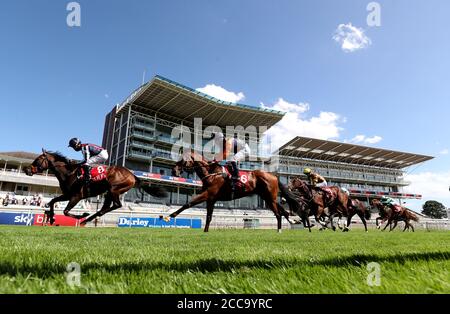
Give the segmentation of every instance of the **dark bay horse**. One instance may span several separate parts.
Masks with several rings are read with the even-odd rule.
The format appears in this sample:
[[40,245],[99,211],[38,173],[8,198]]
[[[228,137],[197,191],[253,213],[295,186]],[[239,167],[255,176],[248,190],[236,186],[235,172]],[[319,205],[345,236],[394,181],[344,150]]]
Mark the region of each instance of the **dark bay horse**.
[[[332,196],[328,195],[324,190],[309,185],[297,177],[298,178],[293,178],[289,184],[289,189],[292,191],[296,191],[305,202],[315,217],[315,220],[325,228],[328,225],[320,219],[324,216],[329,217],[329,221],[333,230],[336,229],[333,222],[334,216],[348,216],[349,208],[352,207],[348,194],[339,187],[333,186],[327,187],[331,192]],[[324,211],[328,207],[328,212]]]
[[[187,209],[201,203],[206,202],[207,208],[207,214],[204,232],[208,232],[215,204],[218,201],[228,201],[232,200],[231,195],[232,193],[230,180],[228,176],[224,171],[223,167],[216,162],[208,162],[200,155],[194,152],[188,152],[183,155],[180,161],[178,161],[172,170],[172,176],[179,177],[183,171],[195,171],[203,184],[201,193],[195,196],[187,203],[179,209],[163,219],[167,222],[176,217],[182,212]],[[277,230],[281,233],[281,214],[291,223],[296,223],[289,218],[289,214],[278,201],[279,183],[278,178],[274,175],[264,171],[258,170],[247,172],[246,190],[238,189],[234,192],[234,200],[255,194],[259,195],[265,202],[268,207],[274,212],[277,220]]]
[[[48,215],[50,223],[54,224],[54,204],[63,201],[69,201],[64,211],[64,215],[77,219],[81,219],[89,216],[87,219],[82,221],[81,224],[85,224],[90,221],[122,206],[119,196],[134,187],[138,188],[142,194],[142,190],[156,197],[165,197],[167,194],[165,190],[159,187],[148,185],[144,183],[126,168],[118,166],[102,166],[106,173],[105,178],[99,181],[90,183],[88,188],[78,178],[78,172],[79,164],[68,159],[59,153],[55,152],[48,152],[43,149],[41,155],[36,158],[30,166],[24,169],[25,173],[30,176],[48,170],[55,175],[59,182],[63,195],[57,197],[51,200],[48,204],[50,209]],[[101,209],[90,217],[88,212],[81,215],[70,214],[70,210],[74,208],[80,200],[99,195],[106,192],[104,203]]]
[[[382,230],[384,231],[390,225],[390,231],[394,230],[400,220],[401,221],[405,222],[405,226],[403,231],[409,230],[411,228],[414,233],[414,228],[410,221],[412,220],[418,222],[419,220],[418,216],[414,214],[409,210],[401,205],[401,210],[398,212],[394,212],[391,208],[384,205],[377,199],[372,199],[372,205],[379,210],[380,217],[376,218],[376,223],[378,230],[383,222],[387,221],[386,226]],[[382,221],[380,225],[378,222],[381,219]],[[394,224],[392,227],[392,222]]]
[[[371,214],[370,209],[365,206],[363,202],[357,199],[350,199],[350,206],[347,207],[348,211],[341,216],[343,216],[347,217],[347,223],[343,230],[345,233],[345,231],[349,231],[348,227],[350,226],[352,217],[356,214],[360,219],[365,227],[365,231],[368,232],[366,220],[370,220]],[[341,218],[340,215],[339,218]]]

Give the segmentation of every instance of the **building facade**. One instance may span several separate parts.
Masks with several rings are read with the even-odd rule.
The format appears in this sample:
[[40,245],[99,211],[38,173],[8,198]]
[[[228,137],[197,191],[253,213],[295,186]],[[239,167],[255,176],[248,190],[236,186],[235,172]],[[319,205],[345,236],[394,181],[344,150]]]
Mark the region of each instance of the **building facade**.
[[[173,136],[173,130],[180,127],[190,129],[192,148],[196,147],[195,140],[202,145],[210,139],[204,137],[206,127],[215,125],[225,130],[227,126],[242,126],[245,130],[252,126],[256,127],[259,139],[264,131],[282,119],[285,113],[221,101],[178,83],[157,75],[151,81],[137,89],[121,104],[117,105],[106,116],[103,137],[103,145],[110,153],[109,164],[124,166],[134,171],[136,175],[164,186],[169,192],[169,197],[163,201],[168,204],[185,204],[201,187],[201,183],[195,175],[185,175],[181,178],[171,177],[171,170],[176,161],[171,153],[172,147],[179,139]],[[432,158],[428,156],[393,151],[330,141],[296,137],[281,147],[269,160],[258,155],[252,162],[247,161],[240,164],[240,168],[249,170],[262,169],[274,171],[285,184],[293,176],[303,176],[303,168],[309,167],[323,175],[331,185],[337,185],[347,188],[352,196],[367,201],[371,198],[386,195],[399,199],[408,198],[420,199],[421,195],[403,193],[403,188],[409,184],[404,179],[404,169]],[[228,202],[219,202],[216,206],[227,208],[261,208],[265,204],[256,196]],[[125,196],[126,201],[162,202],[148,195],[142,198],[135,191],[131,191]],[[203,122],[199,128],[194,122],[195,117]]]

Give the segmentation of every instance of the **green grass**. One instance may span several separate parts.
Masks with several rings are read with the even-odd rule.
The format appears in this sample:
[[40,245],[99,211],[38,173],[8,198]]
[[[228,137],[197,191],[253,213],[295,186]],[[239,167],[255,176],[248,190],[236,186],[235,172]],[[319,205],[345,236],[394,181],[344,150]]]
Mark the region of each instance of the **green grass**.
[[[367,233],[357,230],[347,233],[327,231],[309,233],[303,230],[284,230],[282,234],[277,234],[275,230],[211,230],[207,235],[198,230],[104,228],[23,227],[0,226],[0,293],[276,293],[450,293],[450,232],[419,232],[412,233],[371,231]],[[66,267],[71,261],[81,265],[81,287],[73,288],[66,283]],[[366,265],[371,262],[378,262],[381,267],[381,286],[369,286],[366,281],[368,273]]]

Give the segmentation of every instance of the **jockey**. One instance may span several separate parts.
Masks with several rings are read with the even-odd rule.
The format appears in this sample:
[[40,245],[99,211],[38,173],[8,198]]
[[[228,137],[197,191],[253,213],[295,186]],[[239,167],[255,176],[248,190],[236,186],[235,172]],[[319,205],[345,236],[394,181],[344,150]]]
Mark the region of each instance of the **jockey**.
[[402,208],[401,207],[400,205],[395,204],[395,202],[392,198],[384,196],[380,199],[381,204],[389,208],[390,208],[396,213],[400,212]]
[[317,173],[313,172],[310,168],[305,168],[303,172],[307,177],[310,182],[311,185],[315,187],[327,187],[327,182],[324,177],[323,177]]
[[240,139],[236,138],[227,138],[220,132],[214,132],[213,136],[216,146],[222,148],[223,155],[225,160],[230,164],[232,169],[231,173],[232,177],[232,193],[234,193],[237,181],[239,181],[239,170],[236,162],[246,159],[244,158],[249,155],[251,151],[249,145],[244,141]]
[[69,142],[69,147],[73,148],[76,151],[82,151],[84,157],[84,161],[81,164],[84,170],[84,179],[86,184],[88,184],[91,178],[90,173],[90,166],[94,164],[101,164],[105,162],[108,158],[108,154],[107,150],[97,145],[93,144],[82,144],[78,138],[72,138]]

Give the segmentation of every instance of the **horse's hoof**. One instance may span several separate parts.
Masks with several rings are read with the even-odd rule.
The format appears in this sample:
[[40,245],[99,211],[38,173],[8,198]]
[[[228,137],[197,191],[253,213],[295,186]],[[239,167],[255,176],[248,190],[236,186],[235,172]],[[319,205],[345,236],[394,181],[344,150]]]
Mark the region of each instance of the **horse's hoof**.
[[162,219],[166,222],[170,222],[171,221],[171,217],[169,216],[167,216]]

